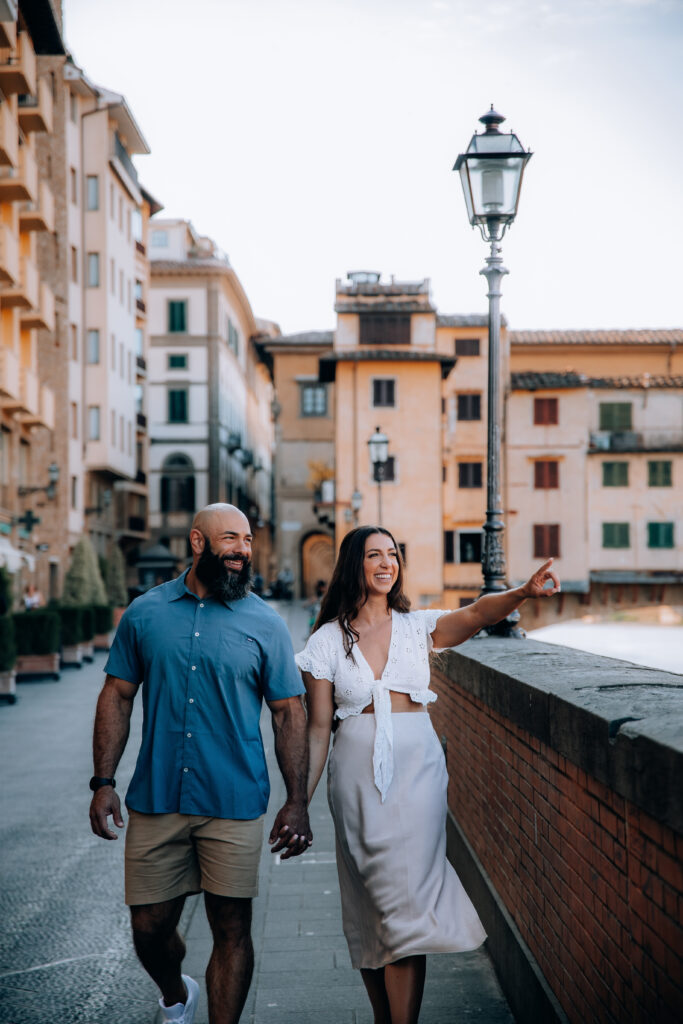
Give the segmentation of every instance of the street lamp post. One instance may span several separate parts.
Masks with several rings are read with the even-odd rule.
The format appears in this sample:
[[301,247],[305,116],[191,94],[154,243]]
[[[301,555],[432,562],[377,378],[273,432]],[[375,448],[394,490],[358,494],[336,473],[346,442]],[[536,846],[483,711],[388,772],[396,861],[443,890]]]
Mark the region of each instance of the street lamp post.
[[382,433],[379,426],[377,426],[375,432],[368,441],[368,445],[370,456],[370,460],[373,466],[374,473],[378,486],[378,525],[382,526],[382,505],[381,484],[384,477],[384,472],[388,459],[388,439],[386,435]]
[[[459,155],[453,169],[459,171],[470,224],[480,228],[483,239],[490,244],[490,253],[480,273],[487,278],[489,307],[488,326],[487,456],[487,503],[482,562],[484,580],[481,594],[500,592],[507,589],[505,560],[502,535],[504,530],[500,480],[501,440],[503,412],[500,376],[500,303],[502,278],[510,272],[503,266],[500,243],[507,228],[515,220],[524,169],[532,154],[524,150],[515,133],[502,133],[498,126],[506,119],[492,108],[478,120],[486,127],[483,133],[474,134],[465,153]],[[507,619],[487,631],[499,635],[520,635],[516,625],[520,612],[514,612]]]

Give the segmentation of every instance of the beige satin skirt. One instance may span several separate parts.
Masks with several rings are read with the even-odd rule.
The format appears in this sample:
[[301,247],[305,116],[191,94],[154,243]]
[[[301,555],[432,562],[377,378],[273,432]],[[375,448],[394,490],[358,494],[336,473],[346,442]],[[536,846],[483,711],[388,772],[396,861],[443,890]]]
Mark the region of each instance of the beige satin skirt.
[[446,854],[447,773],[442,749],[428,713],[392,713],[394,776],[383,804],[373,779],[374,715],[364,714],[342,720],[335,735],[328,768],[328,798],[336,832],[336,855],[341,895],[343,927],[354,968],[378,968],[407,956],[441,952],[460,952],[477,948],[487,938],[480,920]]

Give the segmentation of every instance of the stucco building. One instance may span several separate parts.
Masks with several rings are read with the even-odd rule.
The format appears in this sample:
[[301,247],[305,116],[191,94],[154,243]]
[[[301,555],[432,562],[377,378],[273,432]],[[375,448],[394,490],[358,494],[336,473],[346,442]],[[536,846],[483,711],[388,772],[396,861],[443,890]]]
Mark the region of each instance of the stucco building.
[[256,319],[240,281],[225,254],[207,237],[199,235],[187,220],[156,219],[152,222],[149,243],[151,266],[148,319],[150,334],[147,419],[150,438],[150,526],[154,540],[167,546],[183,565],[188,556],[187,537],[194,511],[211,502],[233,502],[249,516],[255,536],[254,565],[264,578],[271,576],[272,474],[273,427],[271,375],[259,342],[275,332],[274,326]]

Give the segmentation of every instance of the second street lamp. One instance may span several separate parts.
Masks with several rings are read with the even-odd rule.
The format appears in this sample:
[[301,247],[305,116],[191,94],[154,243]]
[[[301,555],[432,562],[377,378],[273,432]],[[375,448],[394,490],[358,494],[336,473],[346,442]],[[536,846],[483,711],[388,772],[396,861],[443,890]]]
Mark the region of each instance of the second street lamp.
[[377,426],[375,432],[368,441],[368,445],[373,472],[378,485],[378,525],[382,526],[382,513],[381,484],[384,477],[385,468],[388,461],[388,437],[382,433],[379,426]]
[[[482,562],[484,580],[481,594],[500,592],[507,589],[505,559],[502,535],[504,530],[500,480],[502,422],[503,414],[500,375],[500,303],[502,278],[508,273],[502,262],[500,243],[506,230],[515,219],[524,169],[532,154],[524,150],[515,133],[502,133],[498,126],[506,119],[492,108],[478,120],[486,127],[483,133],[473,135],[466,152],[459,155],[453,169],[459,171],[470,223],[480,229],[483,239],[490,244],[490,254],[481,273],[487,278],[489,307],[488,324],[487,453],[487,503]],[[486,631],[500,635],[516,635],[519,612],[514,612],[508,618]]]

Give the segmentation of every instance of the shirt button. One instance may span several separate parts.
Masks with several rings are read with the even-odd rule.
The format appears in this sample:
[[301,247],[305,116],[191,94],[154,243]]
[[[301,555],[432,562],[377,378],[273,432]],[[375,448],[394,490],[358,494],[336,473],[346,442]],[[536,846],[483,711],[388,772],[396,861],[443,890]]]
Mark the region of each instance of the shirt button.
[[190,704],[193,704],[194,703],[194,699],[192,698],[190,698],[189,701]]
[[191,738],[192,737],[192,733],[190,732],[187,733],[187,738]]
[[186,767],[184,767],[183,770],[184,773],[186,773],[190,770]]
[[199,632],[195,632],[195,637],[198,637],[200,635]]
[[204,604],[202,603],[200,603],[199,607],[202,608],[204,607]]
[[196,666],[194,665],[192,665],[192,671],[196,671]]

